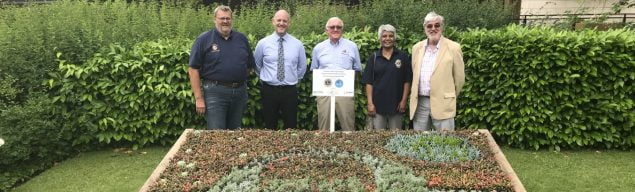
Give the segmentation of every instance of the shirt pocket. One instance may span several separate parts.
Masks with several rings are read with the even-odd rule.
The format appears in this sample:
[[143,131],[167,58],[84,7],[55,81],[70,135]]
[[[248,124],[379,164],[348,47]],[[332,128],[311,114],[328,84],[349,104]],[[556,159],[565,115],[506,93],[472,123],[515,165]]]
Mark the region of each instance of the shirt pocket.
[[342,53],[341,54],[342,58],[345,63],[342,64],[346,65],[350,64],[351,66],[352,67],[355,62],[355,55],[353,51],[354,50],[348,50],[347,48],[346,52]]

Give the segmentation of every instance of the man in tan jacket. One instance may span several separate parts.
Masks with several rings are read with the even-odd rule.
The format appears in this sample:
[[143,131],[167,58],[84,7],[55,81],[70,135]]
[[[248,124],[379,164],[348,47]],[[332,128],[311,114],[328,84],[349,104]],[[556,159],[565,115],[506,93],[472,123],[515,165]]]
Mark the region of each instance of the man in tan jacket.
[[461,48],[459,44],[442,36],[444,21],[443,17],[433,12],[426,14],[423,25],[427,39],[417,43],[413,47],[412,61],[413,75],[412,86],[410,94],[410,119],[413,120],[413,126],[415,130],[429,131],[433,125],[436,131],[440,131],[444,130],[453,131],[455,128],[454,118],[456,114],[456,99],[465,83],[464,65]]

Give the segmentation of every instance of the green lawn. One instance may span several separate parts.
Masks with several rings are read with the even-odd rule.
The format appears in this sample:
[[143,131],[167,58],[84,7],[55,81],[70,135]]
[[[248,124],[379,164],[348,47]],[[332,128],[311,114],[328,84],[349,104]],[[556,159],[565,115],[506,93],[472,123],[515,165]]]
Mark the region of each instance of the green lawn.
[[[587,150],[554,152],[513,149],[505,147],[503,151],[528,191],[635,191],[635,151],[603,151]],[[15,189],[16,192],[46,191],[50,192],[87,191],[114,191],[118,192],[137,191],[143,184],[167,151],[169,147],[154,147],[139,150],[129,153],[107,150],[85,153],[75,158],[63,162]]]
[[581,192],[614,191],[618,192],[625,191],[635,191],[635,151],[593,150],[564,151],[558,152],[538,151],[503,148],[503,151],[514,170],[527,190],[528,191],[572,191]]
[[19,192],[69,192],[73,191],[90,192],[115,192],[138,191],[169,149],[168,147],[151,147],[134,151],[106,150],[84,153],[76,157],[63,162],[46,171],[22,185],[12,191]]

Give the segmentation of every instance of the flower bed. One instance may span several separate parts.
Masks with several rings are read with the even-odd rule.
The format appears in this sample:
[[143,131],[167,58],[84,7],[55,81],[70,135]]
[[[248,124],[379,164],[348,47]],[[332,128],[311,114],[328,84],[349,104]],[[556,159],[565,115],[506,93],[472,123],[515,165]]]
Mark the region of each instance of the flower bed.
[[486,130],[445,133],[413,132],[367,132],[335,133],[303,131],[270,131],[254,130],[232,131],[201,131],[186,130],[140,191],[406,191],[451,190],[508,191],[523,191],[522,186]]

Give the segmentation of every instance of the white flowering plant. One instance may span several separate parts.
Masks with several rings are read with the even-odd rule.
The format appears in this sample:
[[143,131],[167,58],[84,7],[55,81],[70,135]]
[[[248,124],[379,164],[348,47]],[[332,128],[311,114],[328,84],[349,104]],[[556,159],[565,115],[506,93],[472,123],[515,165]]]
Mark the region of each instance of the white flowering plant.
[[5,142],[1,137],[0,140],[0,147],[5,144]]

